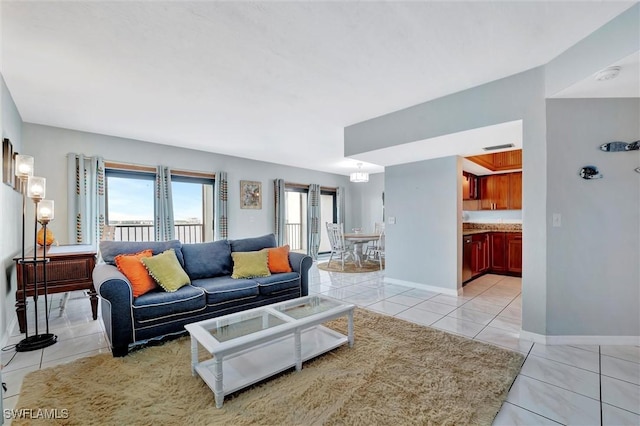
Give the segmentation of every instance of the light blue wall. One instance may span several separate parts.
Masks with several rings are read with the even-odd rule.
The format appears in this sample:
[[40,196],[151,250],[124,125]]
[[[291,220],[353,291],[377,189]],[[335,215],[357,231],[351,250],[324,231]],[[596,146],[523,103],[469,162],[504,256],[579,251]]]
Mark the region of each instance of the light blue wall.
[[[598,148],[600,144],[610,141],[634,141],[640,139],[640,98],[621,99],[557,99],[547,101],[548,158],[548,214],[561,213],[561,227],[548,227],[548,335],[640,336],[640,175],[633,170],[640,165],[640,151],[602,153]],[[584,180],[578,176],[578,170],[585,165],[596,165],[605,178],[596,180]]]
[[[528,301],[523,308],[523,329],[544,335],[546,327],[546,174],[538,172],[546,169],[546,141],[544,89],[545,85],[544,68],[537,68],[532,70],[402,110],[394,113],[353,125],[345,129],[345,154],[351,155],[442,135],[517,120],[523,120],[523,201],[522,219],[527,225],[523,230],[523,294]],[[406,252],[431,246],[434,251],[439,249],[440,239],[426,238],[419,243],[406,242],[403,247]],[[398,172],[394,189],[412,185],[412,179]],[[392,263],[403,256],[393,257],[390,246],[387,250],[387,271],[401,270]],[[405,275],[418,276],[422,267],[420,263],[406,264]],[[402,214],[411,217],[410,221],[422,220],[422,212],[410,209]],[[385,197],[393,198],[392,189],[389,185],[389,167],[385,172]],[[440,183],[437,177],[424,183],[437,191]],[[448,231],[458,233],[451,241],[461,240],[461,227],[456,225]],[[452,269],[456,272],[461,270],[461,254],[452,259],[458,263]],[[453,218],[461,217],[461,206],[459,211]],[[431,208],[438,209],[439,205],[435,204]]]
[[[5,184],[0,183],[0,257],[3,267],[0,276],[0,306],[3,310],[0,314],[0,346],[4,346],[8,335],[8,327],[12,325],[12,321],[15,317],[15,304],[16,276],[13,257],[21,251],[21,213],[22,199],[20,194]],[[2,138],[7,138],[11,140],[15,152],[23,153],[21,132],[22,120],[4,80],[0,74],[0,109]]]
[[[227,171],[229,180],[229,238],[241,238],[273,232],[274,216],[274,200],[273,179],[282,178],[288,182],[306,184],[314,183],[329,187],[345,186],[346,192],[347,229],[352,226],[353,220],[350,214],[350,199],[349,178],[345,176],[280,165],[211,153],[128,139],[33,124],[25,123],[23,129],[24,149],[35,157],[38,173],[47,178],[47,197],[56,201],[56,220],[51,223],[52,230],[61,243],[67,241],[67,207],[66,156],[69,152],[103,156],[106,160],[154,166],[165,165],[176,169],[208,172]],[[252,180],[262,182],[263,194],[263,206],[261,210],[240,209],[239,180]]]
[[351,216],[353,220],[352,226],[345,229],[350,229],[354,227],[362,228],[366,231],[373,231],[376,222],[383,222],[383,202],[382,197],[384,190],[385,173],[370,174],[369,182],[365,183],[350,183]]
[[[457,266],[460,255],[461,239],[459,235],[459,217],[461,198],[461,159],[454,156],[388,167],[385,171],[386,250],[386,268],[385,277],[392,282],[405,282],[441,288],[444,293],[455,294],[460,286],[460,271]],[[395,218],[396,224],[390,223],[391,218]]]
[[[553,249],[550,240],[553,235],[548,225],[551,212],[547,207],[548,194],[557,184],[549,179],[556,176],[558,164],[553,159],[557,146],[549,146],[546,127],[547,121],[545,96],[561,90],[617,60],[627,56],[640,48],[640,5],[638,3],[545,66],[350,126],[345,129],[345,155],[353,155],[447,134],[519,119],[523,119],[523,207],[522,211],[523,231],[523,302],[522,329],[534,338],[555,333],[577,334],[584,333],[598,334],[602,328],[589,329],[577,325],[576,321],[588,314],[594,299],[579,293],[565,294],[576,307],[575,312],[582,312],[576,320],[563,325],[558,323],[564,315],[557,311],[565,308],[559,301],[551,302],[550,281],[557,282],[565,266],[556,261],[547,264]],[[607,335],[618,335],[627,331],[638,333],[634,328],[621,327],[606,329]],[[590,212],[580,211],[578,222],[588,224]],[[388,255],[387,268],[395,271],[394,261],[400,258]],[[387,170],[386,197],[393,198]],[[399,173],[393,188],[402,188],[403,176]],[[407,252],[417,249],[415,245],[408,243],[403,249]],[[608,244],[616,244],[610,235],[603,235]],[[615,303],[599,302],[615,310]],[[567,209],[578,215],[578,210],[568,204]],[[417,272],[419,264],[405,265]],[[409,185],[412,179],[405,177],[404,184]],[[601,120],[595,120],[592,125],[596,127]],[[420,213],[416,213],[413,219],[417,220]],[[629,310],[623,316],[629,319]],[[428,239],[422,244],[430,244]],[[412,214],[410,208],[406,214]]]

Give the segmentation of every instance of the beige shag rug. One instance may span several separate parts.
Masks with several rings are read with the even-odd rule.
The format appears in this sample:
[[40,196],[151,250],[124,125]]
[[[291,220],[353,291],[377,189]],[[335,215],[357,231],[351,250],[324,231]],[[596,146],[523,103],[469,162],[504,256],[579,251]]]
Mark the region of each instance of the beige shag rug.
[[[151,347],[134,352],[123,358],[114,358],[106,354],[78,360],[68,364],[30,373],[24,380],[16,409],[67,409],[69,418],[40,422],[48,424],[88,425],[95,424],[126,425],[398,425],[408,424],[491,425],[523,361],[520,354],[357,308],[355,314],[355,345],[352,349],[346,345],[304,364],[301,372],[290,371],[256,386],[226,397],[222,409],[215,409],[213,393],[200,378],[191,376],[189,337],[181,338],[157,347]],[[346,334],[346,318],[328,323],[333,328]],[[14,421],[14,424],[34,424],[38,421]]]
[[[363,261],[361,267],[357,266],[357,265],[354,261],[345,262],[343,271],[342,264],[340,260],[332,260],[330,264],[327,262],[317,264],[318,269],[331,272],[358,273],[371,272],[380,271],[380,264],[376,261],[377,262],[369,261]],[[385,263],[383,259],[382,265],[384,270]]]

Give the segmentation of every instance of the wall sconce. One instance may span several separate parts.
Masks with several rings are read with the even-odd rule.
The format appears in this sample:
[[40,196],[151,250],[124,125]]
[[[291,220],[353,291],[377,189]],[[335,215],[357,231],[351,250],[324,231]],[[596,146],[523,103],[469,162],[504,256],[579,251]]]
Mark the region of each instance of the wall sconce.
[[31,156],[18,154],[15,159],[16,163],[15,168],[15,173],[16,177],[23,179],[33,175],[34,165],[34,158]]

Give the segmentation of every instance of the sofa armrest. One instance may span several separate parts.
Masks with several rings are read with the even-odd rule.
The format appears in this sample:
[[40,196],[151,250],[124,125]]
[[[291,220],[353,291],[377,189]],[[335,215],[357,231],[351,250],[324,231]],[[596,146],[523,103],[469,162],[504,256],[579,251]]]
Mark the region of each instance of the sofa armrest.
[[309,276],[308,272],[313,263],[313,259],[309,256],[301,253],[289,252],[289,261],[292,267],[293,271],[299,273],[301,277],[301,296],[307,296],[309,293],[308,287],[309,283]]
[[94,287],[101,299],[102,305],[102,315],[105,328],[112,347],[114,356],[119,356],[115,353],[122,353],[126,354],[127,350],[128,344],[133,342],[133,328],[132,309],[133,297],[130,283],[127,279],[115,266],[107,264],[97,264],[93,271],[93,281]]

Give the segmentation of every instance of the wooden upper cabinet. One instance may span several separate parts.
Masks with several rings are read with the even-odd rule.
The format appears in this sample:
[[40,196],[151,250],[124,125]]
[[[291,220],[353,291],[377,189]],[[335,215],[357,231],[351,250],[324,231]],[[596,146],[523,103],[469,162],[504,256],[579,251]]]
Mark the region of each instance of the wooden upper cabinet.
[[522,172],[509,173],[509,209],[516,210],[522,209]]
[[474,175],[463,171],[463,181],[462,179],[463,185],[462,189],[463,195],[463,200],[474,200],[478,198],[477,196],[478,192],[477,187],[477,177]]
[[522,208],[522,172],[510,173],[483,176],[479,178],[480,182],[480,209],[485,210],[504,210],[508,209],[515,210]]
[[522,169],[522,149],[508,151],[468,157],[466,158],[492,171],[505,171],[518,169]]

